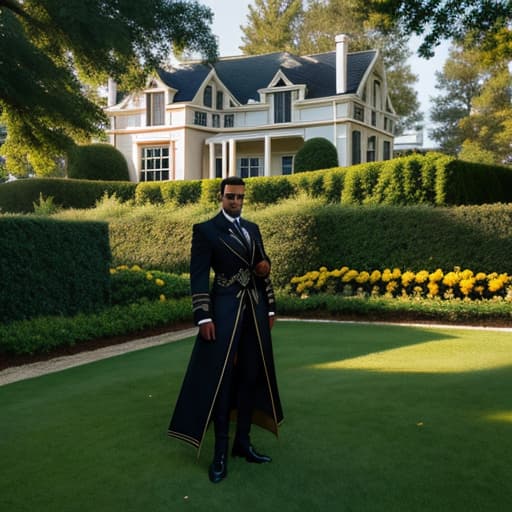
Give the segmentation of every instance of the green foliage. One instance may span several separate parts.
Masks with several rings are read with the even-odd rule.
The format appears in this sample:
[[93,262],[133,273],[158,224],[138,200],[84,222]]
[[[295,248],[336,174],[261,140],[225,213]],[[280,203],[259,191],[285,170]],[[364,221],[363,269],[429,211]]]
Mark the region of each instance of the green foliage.
[[218,205],[220,198],[220,185],[222,180],[219,177],[214,179],[202,180],[201,203],[205,205]]
[[76,141],[87,142],[93,135],[100,136],[105,119],[102,109],[84,95],[83,82],[96,86],[104,84],[110,75],[128,89],[142,86],[148,73],[166,59],[173,49],[175,54],[186,49],[197,51],[210,60],[216,57],[217,44],[210,28],[213,14],[209,8],[194,1],[140,0],[136,3],[99,0],[88,1],[68,0],[63,8],[61,3],[50,0],[3,1],[0,15],[2,65],[0,69],[0,107],[8,130],[7,143],[17,145],[20,162],[36,154],[56,156],[65,154]]
[[136,204],[141,205],[148,203],[153,204],[161,204],[164,202],[162,194],[161,182],[141,182],[136,186],[135,199]]
[[198,202],[201,196],[202,188],[202,180],[188,180],[186,181],[174,181],[166,182],[161,185],[161,190],[163,201],[175,206],[181,206],[186,204]]
[[188,275],[179,275],[157,271],[145,271],[138,267],[130,268],[123,266],[111,270],[111,303],[114,305],[123,305],[140,302],[181,298],[190,296],[190,280]]
[[50,196],[45,199],[41,192],[40,194],[38,203],[34,202],[33,205],[35,214],[41,216],[46,216],[54,214],[60,210],[60,206],[55,204],[52,196]]
[[296,153],[294,160],[294,172],[298,172],[311,171],[319,169],[325,169],[338,166],[338,161],[337,150],[331,142],[324,138],[320,137],[316,137],[306,141],[301,149]]
[[65,317],[53,316],[17,321],[7,324],[0,324],[0,353],[19,355],[48,353],[59,347],[72,346],[83,341],[116,336],[140,332],[145,329],[174,324],[181,322],[191,322],[192,318],[191,304],[190,297],[166,301],[141,302],[110,307],[96,313],[85,314],[81,313],[75,316]]
[[5,183],[0,188],[0,208],[2,212],[25,213],[33,212],[34,204],[39,198],[41,193],[44,197],[52,196],[55,203],[60,205],[64,208],[92,208],[105,194],[116,195],[121,201],[127,201],[133,199],[135,195],[136,184],[129,182],[117,182],[80,180],[53,178],[31,178]]
[[66,222],[43,218],[15,217],[2,217],[0,221],[0,274],[3,278],[0,300],[0,322],[29,318],[42,315],[71,315],[80,312],[89,312],[97,310],[109,302],[109,269],[110,253],[107,224],[96,222]]
[[290,181],[287,177],[277,176],[279,177],[267,177],[249,178],[244,181],[246,185],[245,194],[245,200],[247,204],[254,204],[265,205],[272,204],[289,197],[295,193],[294,188]]
[[76,179],[114,181],[130,181],[128,166],[126,160],[120,151],[109,144],[95,143],[95,144],[76,146],[68,153],[68,177]]

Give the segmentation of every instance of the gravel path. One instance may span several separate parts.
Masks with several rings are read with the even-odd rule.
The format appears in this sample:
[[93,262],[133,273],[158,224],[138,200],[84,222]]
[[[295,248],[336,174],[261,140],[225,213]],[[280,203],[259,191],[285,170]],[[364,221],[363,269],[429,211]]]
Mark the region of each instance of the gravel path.
[[40,376],[46,374],[60,371],[69,368],[89,363],[95,361],[146,348],[180,340],[188,337],[195,336],[198,328],[192,328],[183,330],[171,332],[155,336],[140,339],[124,343],[109,346],[95,350],[82,352],[72,355],[59,357],[49,360],[8,368],[0,372],[0,386],[26,379]]

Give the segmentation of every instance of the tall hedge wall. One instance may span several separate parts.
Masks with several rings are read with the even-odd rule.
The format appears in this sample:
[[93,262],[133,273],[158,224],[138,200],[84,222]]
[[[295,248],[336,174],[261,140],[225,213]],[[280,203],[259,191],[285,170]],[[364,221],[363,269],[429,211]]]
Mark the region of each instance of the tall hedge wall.
[[54,204],[67,208],[89,208],[95,206],[96,202],[106,193],[110,196],[114,194],[123,201],[134,199],[137,184],[129,182],[95,181],[58,178],[32,178],[18,180],[0,185],[0,213],[10,212],[15,213],[30,213],[34,211],[33,203],[38,202],[41,193],[45,199],[51,196],[54,200]]
[[[273,278],[278,285],[285,285],[291,277],[324,265],[333,268],[345,264],[361,270],[394,267],[416,270],[451,269],[456,266],[487,272],[495,271],[512,273],[512,204],[452,207],[410,206],[387,206],[349,207],[338,204],[326,205],[314,200],[287,201],[272,207],[245,211],[248,218],[259,223],[268,253],[273,261]],[[197,209],[175,215],[113,219],[110,224],[111,246],[115,263],[137,264],[148,267],[177,272],[188,272],[192,224],[213,215],[214,211],[207,212]]]
[[98,222],[60,221],[46,218],[5,216],[0,218],[0,274],[1,278],[0,301],[0,322],[4,322],[35,317],[41,315],[70,315],[98,310],[109,302],[109,273],[110,253],[107,224]]

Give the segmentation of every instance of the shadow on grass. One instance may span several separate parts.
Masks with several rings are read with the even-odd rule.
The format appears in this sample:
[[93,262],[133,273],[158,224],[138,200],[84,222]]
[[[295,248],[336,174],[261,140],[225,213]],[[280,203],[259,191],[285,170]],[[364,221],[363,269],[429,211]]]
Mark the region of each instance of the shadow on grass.
[[[512,367],[505,362],[512,347],[511,334],[399,327],[278,322],[274,332],[274,348],[285,419],[279,440],[256,427],[252,433],[255,446],[273,457],[271,465],[253,465],[239,459],[229,461],[229,478],[216,487],[209,482],[206,474],[214,438],[210,430],[199,461],[193,449],[164,435],[192,347],[192,340],[156,347],[39,378],[0,387],[0,449],[3,469],[0,484],[0,508],[7,510],[68,511],[227,511],[249,510],[324,511],[502,511],[512,506],[511,478],[512,428]],[[394,371],[361,367],[326,369],[320,365],[388,357],[386,364],[401,351],[420,350],[414,357],[435,359],[435,353],[446,344],[456,348],[451,360],[495,352],[502,365],[456,372]],[[441,351],[438,364],[443,365],[447,355]]]

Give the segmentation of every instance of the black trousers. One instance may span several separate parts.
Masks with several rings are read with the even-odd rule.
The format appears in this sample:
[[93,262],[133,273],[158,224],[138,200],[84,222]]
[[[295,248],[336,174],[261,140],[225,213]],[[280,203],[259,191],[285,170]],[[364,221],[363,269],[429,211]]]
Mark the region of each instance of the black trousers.
[[253,318],[248,308],[246,308],[242,319],[241,334],[237,345],[230,356],[217,397],[213,413],[215,433],[215,452],[217,456],[227,452],[229,436],[230,411],[233,404],[237,409],[237,425],[235,437],[236,442],[246,446],[250,443],[250,430],[258,377],[262,369],[262,361]]

